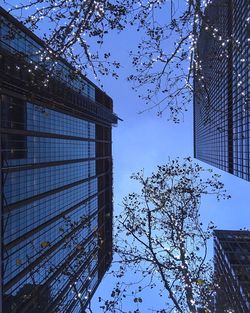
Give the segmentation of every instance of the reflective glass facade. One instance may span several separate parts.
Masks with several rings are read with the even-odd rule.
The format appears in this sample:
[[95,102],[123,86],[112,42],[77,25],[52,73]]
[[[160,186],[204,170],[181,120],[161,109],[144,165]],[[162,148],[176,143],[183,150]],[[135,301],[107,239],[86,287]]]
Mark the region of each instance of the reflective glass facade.
[[206,12],[206,18],[203,24],[198,41],[198,48],[196,52],[196,73],[194,83],[194,156],[203,161],[242,178],[250,181],[250,84],[250,75],[249,66],[250,60],[249,31],[250,23],[249,18],[250,8],[250,4],[248,0],[213,0],[208,6]]
[[217,291],[215,305],[215,312],[218,313],[228,312],[235,313],[246,313],[250,312],[250,231],[240,231],[216,230],[214,233],[214,245],[215,253],[214,257],[215,267],[215,275],[219,285],[219,290]]
[[[112,100],[94,85],[82,76],[67,82],[65,78],[71,70],[64,60],[57,63],[65,69],[64,78],[61,70],[49,80],[48,86],[38,85],[39,74],[47,68],[39,68],[37,73],[33,73],[33,79],[29,75],[30,61],[39,63],[39,53],[45,49],[42,42],[1,9],[0,40],[0,68],[2,80],[0,100],[1,112],[1,242],[2,311],[6,313],[71,312],[83,312],[88,302],[110,264],[112,257],[112,173],[111,128],[117,119],[112,110]],[[65,96],[64,103],[58,96],[57,87],[62,87],[61,94],[65,89],[70,97]]]

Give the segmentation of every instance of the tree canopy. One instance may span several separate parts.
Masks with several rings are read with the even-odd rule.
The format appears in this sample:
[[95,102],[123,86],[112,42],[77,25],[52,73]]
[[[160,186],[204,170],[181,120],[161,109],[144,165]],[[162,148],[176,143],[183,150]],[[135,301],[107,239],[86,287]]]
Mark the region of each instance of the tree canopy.
[[[129,27],[142,34],[142,39],[136,47],[131,47],[131,55],[134,72],[130,74],[128,78],[145,102],[149,108],[156,107],[160,115],[166,110],[170,118],[175,122],[179,122],[182,114],[186,109],[192,98],[192,81],[195,65],[197,61],[193,54],[197,44],[198,33],[204,20],[204,12],[209,1],[189,0],[184,2],[164,0],[127,0],[123,1],[117,0],[106,0],[98,1],[88,0],[82,1],[74,0],[70,1],[64,0],[40,0],[22,1],[15,3],[5,0],[6,7],[27,25],[31,30],[35,30],[43,25],[48,25],[43,38],[51,49],[45,57],[54,59],[61,57],[65,58],[74,65],[76,69],[85,72],[91,68],[96,76],[110,74],[117,78],[120,65],[118,55],[112,55],[107,51],[101,54],[100,49],[109,33],[115,30],[119,32]],[[216,36],[212,25],[208,30]]]
[[[118,281],[111,294],[111,300],[105,300],[102,306],[104,312],[129,312],[123,300],[130,299],[136,305],[136,309],[130,312],[145,312],[145,308],[141,310],[140,305],[144,300],[144,291],[159,286],[159,297],[163,298],[166,306],[154,312],[189,312],[196,313],[201,309],[205,312],[211,312],[212,300],[217,284],[213,276],[213,266],[208,260],[207,254],[208,250],[208,241],[212,236],[215,227],[212,222],[206,226],[202,224],[200,216],[199,209],[202,200],[205,196],[216,197],[218,200],[228,198],[223,185],[219,180],[219,175],[207,172],[197,164],[192,162],[189,157],[182,161],[178,159],[169,161],[166,165],[158,166],[156,171],[149,177],[145,177],[142,171],[131,176],[140,184],[141,190],[137,193],[133,192],[124,198],[123,210],[116,218],[116,230],[114,251],[118,254],[117,262],[121,266],[112,272]],[[135,276],[140,278],[139,283],[122,284],[127,270],[131,271]]]

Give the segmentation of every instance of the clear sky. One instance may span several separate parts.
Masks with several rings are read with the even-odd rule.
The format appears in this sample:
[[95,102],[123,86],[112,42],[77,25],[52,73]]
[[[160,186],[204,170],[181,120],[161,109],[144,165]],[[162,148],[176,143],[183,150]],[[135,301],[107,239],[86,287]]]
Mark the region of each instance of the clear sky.
[[[114,110],[123,121],[119,123],[117,127],[113,128],[113,147],[114,169],[114,189],[115,211],[118,204],[122,202],[122,197],[133,190],[134,186],[134,182],[130,181],[129,177],[132,172],[144,169],[146,173],[150,174],[158,165],[163,164],[168,161],[168,158],[193,156],[193,108],[190,106],[184,116],[183,122],[176,124],[168,120],[166,114],[158,118],[155,109],[138,115],[138,112],[146,108],[145,104],[138,98],[136,93],[131,90],[131,84],[126,81],[126,74],[130,72],[131,68],[128,59],[128,52],[131,48],[133,35],[128,32],[112,37],[113,45],[110,45],[111,49],[115,49],[117,54],[117,47],[115,43],[119,42],[119,54],[124,65],[122,70],[120,79],[116,80],[108,77],[103,79],[104,89],[113,99],[114,103]],[[202,207],[204,219],[213,220],[219,228],[237,229],[245,227],[250,228],[250,222],[249,206],[250,196],[250,183],[242,179],[204,163],[194,159],[198,163],[205,168],[213,168],[215,172],[221,175],[221,181],[223,181],[228,192],[232,197],[232,199],[219,202],[207,200]]]
[[[130,173],[143,169],[150,175],[157,165],[165,164],[169,158],[193,156],[193,113],[191,105],[184,117],[184,121],[179,124],[173,124],[173,122],[167,120],[167,116],[163,114],[161,118],[157,116],[154,110],[140,114],[137,113],[145,108],[145,104],[138,98],[136,93],[131,90],[131,84],[126,81],[126,76],[131,70],[127,54],[137,39],[132,32],[127,31],[111,38],[108,44],[110,49],[117,53],[117,48],[119,51],[119,55],[124,65],[122,70],[120,79],[116,81],[111,78],[107,78],[103,79],[104,89],[113,99],[114,103],[114,110],[123,120],[113,130],[114,186],[114,216],[120,210],[123,197],[128,193],[137,190],[138,186],[135,182],[129,179]],[[218,202],[211,196],[204,199],[201,206],[201,214],[203,223],[205,224],[212,220],[219,229],[238,229],[246,227],[250,230],[250,214],[249,210],[250,196],[250,183],[244,180],[220,170],[194,159],[198,163],[205,168],[213,168],[215,172],[221,175],[221,181],[225,183],[225,188],[232,197],[231,199]],[[99,295],[107,294],[107,290],[112,286],[112,277],[107,275],[100,285],[93,300],[94,313],[98,313],[98,306],[96,300]],[[153,306],[152,299],[155,300],[151,290],[147,304],[144,301],[144,310],[148,313],[148,307]],[[209,245],[211,258],[213,254],[213,246],[211,241]]]
[[[127,82],[126,77],[131,71],[131,66],[128,57],[129,51],[135,47],[139,35],[130,30],[118,34],[114,34],[109,37],[105,44],[105,48],[118,57],[123,66],[120,71],[120,78],[117,80],[107,77],[102,79],[105,91],[113,98],[114,104],[114,110],[123,121],[118,124],[113,130],[114,186],[114,216],[120,209],[120,205],[124,196],[128,193],[137,190],[137,185],[128,177],[134,172],[143,169],[149,174],[159,165],[164,164],[169,158],[193,156],[193,125],[192,106],[185,115],[182,123],[176,124],[167,120],[166,114],[159,118],[154,110],[140,114],[137,113],[145,108],[144,103],[138,98],[136,93],[131,90],[131,84]],[[204,223],[212,220],[219,229],[231,229],[250,228],[250,216],[249,212],[250,194],[250,183],[232,175],[214,168],[217,173],[221,174],[221,179],[232,198],[218,203],[215,199],[207,197],[202,204],[201,209],[202,218]],[[93,301],[94,313],[98,313],[98,306],[95,302],[99,295],[104,295],[112,284],[112,276],[106,276],[96,293]],[[209,168],[210,166],[202,162],[195,160],[205,168]],[[212,257],[212,245],[210,245],[210,252]]]

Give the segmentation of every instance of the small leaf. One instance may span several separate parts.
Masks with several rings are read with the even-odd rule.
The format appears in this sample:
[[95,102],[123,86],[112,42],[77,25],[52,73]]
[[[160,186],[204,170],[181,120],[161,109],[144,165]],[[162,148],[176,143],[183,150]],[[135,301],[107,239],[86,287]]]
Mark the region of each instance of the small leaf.
[[19,258],[17,258],[16,261],[16,265],[21,265],[22,264],[22,260]]
[[44,248],[48,247],[49,246],[49,242],[45,241],[41,242],[41,247]]

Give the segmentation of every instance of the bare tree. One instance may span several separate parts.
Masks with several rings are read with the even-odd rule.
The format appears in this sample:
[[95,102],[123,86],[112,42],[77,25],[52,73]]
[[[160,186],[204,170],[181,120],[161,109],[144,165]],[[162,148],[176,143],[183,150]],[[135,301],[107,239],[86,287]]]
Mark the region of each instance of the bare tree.
[[159,116],[167,109],[171,120],[179,122],[183,113],[187,108],[192,99],[192,90],[194,69],[199,77],[203,77],[199,56],[193,54],[197,47],[198,35],[202,25],[212,37],[219,40],[223,43],[227,38],[223,37],[214,25],[210,25],[205,16],[205,9],[210,1],[192,0],[185,1],[152,0],[146,1],[129,0],[121,1],[117,0],[83,1],[48,0],[44,1],[39,0],[23,1],[16,5],[9,1],[5,0],[6,7],[34,31],[47,21],[49,26],[44,37],[47,45],[51,48],[44,57],[56,58],[62,56],[71,62],[77,70],[86,72],[90,66],[96,75],[101,74],[106,75],[111,73],[114,77],[118,77],[117,70],[120,66],[120,62],[111,58],[119,59],[118,54],[112,57],[109,51],[101,53],[100,47],[104,43],[106,35],[113,30],[123,31],[128,25],[142,34],[142,41],[138,43],[136,51],[131,50],[132,62],[136,72],[129,75],[128,80],[132,81],[135,90],[140,89],[141,96],[149,108],[157,108]]
[[[140,311],[140,306],[144,299],[143,293],[144,289],[159,286],[159,297],[165,300],[165,307],[161,309],[156,308],[154,312],[190,312],[195,313],[202,309],[205,312],[211,312],[211,301],[217,286],[213,278],[212,264],[207,260],[208,246],[208,241],[212,236],[214,226],[212,222],[206,227],[201,223],[199,209],[203,196],[215,196],[218,200],[228,198],[217,174],[207,173],[197,164],[193,163],[189,157],[182,162],[178,159],[170,161],[165,165],[161,166],[149,177],[144,177],[143,172],[138,172],[131,177],[141,185],[141,191],[137,193],[132,193],[125,197],[123,203],[124,209],[117,218],[116,243],[114,250],[118,255],[118,262],[121,266],[112,272],[118,281],[111,294],[111,301],[99,298],[104,312],[127,312],[124,300],[132,297],[132,301],[127,301],[136,305],[136,309],[130,312],[145,312],[145,308]],[[130,280],[130,284],[126,284],[125,274],[128,269],[135,275],[135,279],[140,278],[138,282]]]

